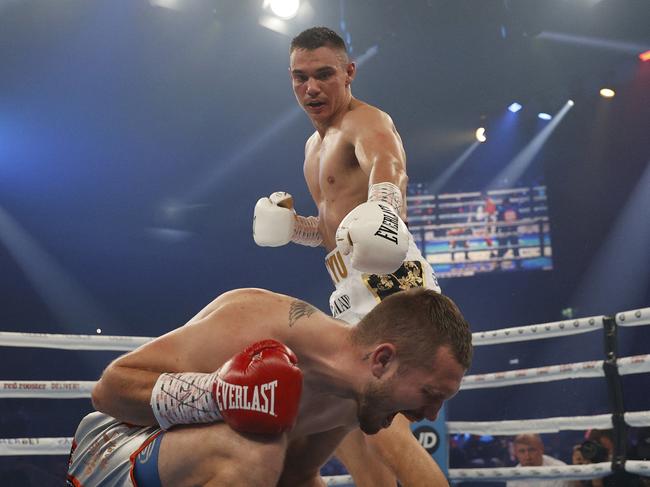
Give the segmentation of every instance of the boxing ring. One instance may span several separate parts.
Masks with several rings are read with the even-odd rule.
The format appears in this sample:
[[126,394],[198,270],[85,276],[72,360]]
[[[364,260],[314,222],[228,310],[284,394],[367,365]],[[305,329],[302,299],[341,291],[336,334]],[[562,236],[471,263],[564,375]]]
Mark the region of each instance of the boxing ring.
[[[623,407],[623,393],[620,380],[621,376],[650,372],[650,354],[621,357],[617,356],[617,336],[620,328],[650,325],[650,308],[620,312],[613,316],[599,316],[473,333],[473,345],[477,347],[567,336],[602,331],[605,343],[605,358],[598,360],[465,376],[460,391],[585,378],[604,378],[608,384],[611,413],[591,416],[553,417],[539,419],[472,422],[447,421],[448,433],[467,433],[479,435],[515,435],[521,433],[550,433],[564,430],[613,429],[614,448],[611,462],[562,466],[448,469],[450,482],[552,479],[593,479],[624,472],[650,477],[650,461],[627,460],[625,451],[627,427],[650,427],[650,411],[625,411]],[[0,347],[48,348],[66,350],[109,351],[123,352],[132,350],[153,339],[151,337],[75,335],[34,333],[0,332]],[[95,381],[42,381],[0,380],[0,398],[61,399],[89,398]],[[0,438],[0,456],[68,455],[72,442],[72,436],[40,438]],[[325,477],[327,485],[351,485],[351,478],[346,475]]]

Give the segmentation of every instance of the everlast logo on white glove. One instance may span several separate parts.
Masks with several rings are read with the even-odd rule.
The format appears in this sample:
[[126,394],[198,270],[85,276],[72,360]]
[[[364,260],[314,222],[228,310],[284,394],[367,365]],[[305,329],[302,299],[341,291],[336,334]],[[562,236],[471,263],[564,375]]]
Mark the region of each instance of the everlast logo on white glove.
[[406,257],[409,245],[409,235],[406,226],[392,207],[384,202],[369,201],[354,208],[341,222],[336,233],[336,242],[337,248],[342,255],[351,255],[350,262],[353,268],[364,273],[379,274],[387,274],[395,272],[400,266]]
[[272,416],[277,416],[275,410],[275,394],[278,384],[277,380],[257,385],[252,386],[252,392],[250,387],[228,383],[218,378],[215,385],[214,395],[219,409],[222,413],[228,410],[250,410],[268,414]]
[[379,228],[375,233],[375,235],[390,241],[398,245],[398,218],[393,209],[385,205],[378,204],[379,208],[382,210],[383,216],[382,222]]

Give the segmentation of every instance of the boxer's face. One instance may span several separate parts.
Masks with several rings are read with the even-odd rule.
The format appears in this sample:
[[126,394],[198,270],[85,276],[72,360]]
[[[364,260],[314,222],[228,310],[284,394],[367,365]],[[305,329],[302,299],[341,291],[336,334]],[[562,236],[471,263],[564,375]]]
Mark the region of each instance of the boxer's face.
[[452,355],[446,347],[441,347],[436,354],[430,368],[407,368],[391,374],[378,381],[369,383],[359,401],[358,414],[360,429],[367,434],[377,433],[380,429],[388,427],[397,413],[402,413],[411,421],[419,421],[424,419],[435,420],[444,402],[454,396],[460,388],[460,384],[465,371]]
[[293,89],[297,100],[300,105],[314,123],[325,123],[346,108],[350,100],[350,92],[349,87],[354,77],[355,71],[355,63],[348,63],[340,51],[327,47],[320,47],[314,50],[296,49],[290,55],[290,71]]

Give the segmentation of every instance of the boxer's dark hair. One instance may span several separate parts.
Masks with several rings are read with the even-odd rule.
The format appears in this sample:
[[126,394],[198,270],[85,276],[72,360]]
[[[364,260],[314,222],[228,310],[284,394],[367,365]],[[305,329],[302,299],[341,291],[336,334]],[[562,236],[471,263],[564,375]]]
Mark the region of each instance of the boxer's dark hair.
[[302,32],[292,39],[290,47],[290,53],[297,49],[315,50],[320,47],[330,47],[342,51],[347,59],[348,53],[345,43],[341,37],[334,31],[326,27],[312,27]]
[[464,369],[469,369],[472,359],[472,337],[469,325],[456,305],[451,299],[430,289],[420,288],[412,288],[387,297],[369,312],[352,331],[352,340],[357,344],[370,345],[386,342],[394,344],[401,363],[407,366],[422,367],[430,363],[439,346],[448,346],[453,356]]

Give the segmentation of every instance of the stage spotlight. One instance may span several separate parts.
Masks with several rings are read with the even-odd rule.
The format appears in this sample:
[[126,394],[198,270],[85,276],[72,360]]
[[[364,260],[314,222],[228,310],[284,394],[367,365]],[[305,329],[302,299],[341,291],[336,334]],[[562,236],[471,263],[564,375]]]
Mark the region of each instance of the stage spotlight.
[[639,59],[642,61],[646,61],[644,62],[650,61],[650,50],[649,50],[639,54]]
[[523,108],[522,105],[516,102],[513,102],[508,108],[508,109],[510,112],[515,113],[519,111]]
[[567,104],[569,107],[573,107],[575,103],[574,102],[573,100],[569,99],[568,101],[567,99]]
[[486,131],[484,127],[481,127],[476,130],[475,135],[477,140],[482,143],[486,142],[487,139],[485,133],[487,132]]
[[609,88],[602,88],[600,91],[600,95],[605,98],[613,98],[615,95],[615,91]]
[[287,20],[294,18],[296,15],[300,6],[299,0],[270,0],[269,5],[270,9],[274,14],[282,19]]
[[539,114],[538,112],[538,118],[547,121],[552,119],[552,116],[549,114],[544,112],[540,112]]

